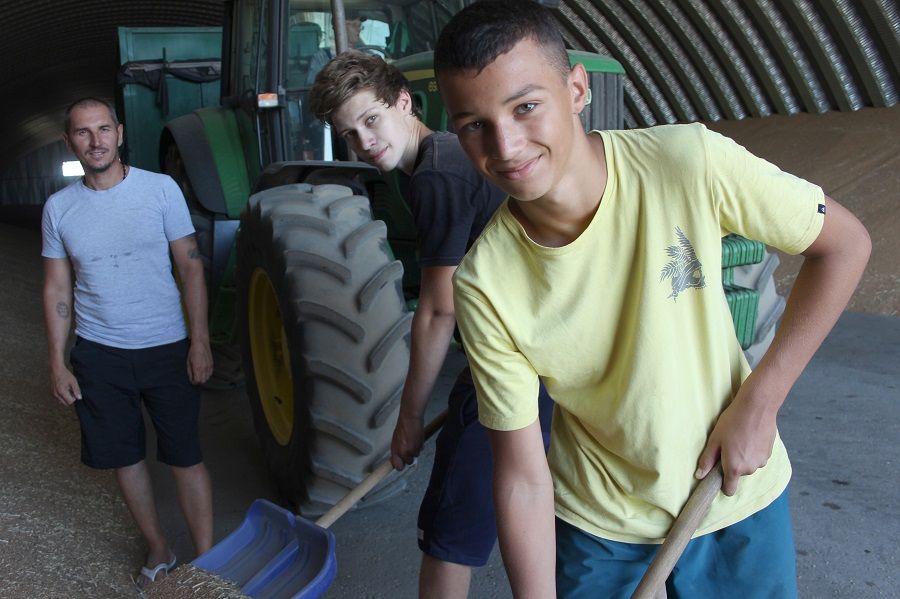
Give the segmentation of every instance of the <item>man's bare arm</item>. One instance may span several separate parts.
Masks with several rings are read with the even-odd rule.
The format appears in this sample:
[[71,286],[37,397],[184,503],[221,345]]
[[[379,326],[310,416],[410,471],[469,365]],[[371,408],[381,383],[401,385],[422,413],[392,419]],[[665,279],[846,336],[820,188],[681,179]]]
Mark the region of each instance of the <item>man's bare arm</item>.
[[213,363],[209,339],[207,293],[203,265],[194,234],[170,242],[170,248],[182,285],[182,298],[188,316],[191,344],[188,360],[188,374],[192,383],[203,383],[212,375]]
[[43,310],[47,334],[51,392],[55,398],[65,405],[70,405],[81,397],[80,389],[74,376],[65,364],[65,346],[71,329],[74,312],[73,307],[73,290],[71,265],[68,258],[57,259],[44,258]]
[[832,199],[825,196],[826,213],[823,227],[818,237],[803,254],[805,259],[788,300],[783,319],[772,344],[753,373],[747,378],[733,401],[720,417],[698,462],[697,478],[702,478],[714,465],[717,459],[721,458],[724,476],[723,491],[728,495],[735,494],[740,476],[751,474],[766,464],[771,454],[776,430],[776,416],[788,393],[845,308],[859,281],[871,252],[871,241],[866,230],[856,217]]
[[527,427],[513,431],[489,431],[493,457],[494,481],[493,490],[500,548],[514,597],[518,599],[545,599],[555,597],[555,525],[553,485],[545,454],[539,419]]

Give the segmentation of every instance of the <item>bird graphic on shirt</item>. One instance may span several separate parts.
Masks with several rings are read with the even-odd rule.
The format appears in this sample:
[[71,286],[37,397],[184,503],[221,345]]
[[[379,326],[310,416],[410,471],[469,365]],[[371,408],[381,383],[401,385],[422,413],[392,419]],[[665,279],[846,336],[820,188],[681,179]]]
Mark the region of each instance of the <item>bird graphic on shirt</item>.
[[689,288],[703,289],[706,285],[701,264],[690,241],[679,226],[675,227],[678,243],[667,247],[666,252],[671,259],[662,269],[660,282],[671,278],[672,292],[668,297],[676,301],[679,294]]

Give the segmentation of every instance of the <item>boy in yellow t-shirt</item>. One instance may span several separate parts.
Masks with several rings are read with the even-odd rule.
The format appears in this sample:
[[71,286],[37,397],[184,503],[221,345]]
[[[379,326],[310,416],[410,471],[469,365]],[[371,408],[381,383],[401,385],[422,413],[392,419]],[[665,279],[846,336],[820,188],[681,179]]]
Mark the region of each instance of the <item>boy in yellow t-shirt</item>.
[[[589,81],[581,64],[570,68],[563,41],[548,10],[528,0],[487,0],[470,5],[447,24],[435,49],[435,68],[442,96],[463,149],[479,171],[510,195],[461,263],[454,277],[456,311],[477,389],[480,421],[489,429],[494,461],[494,496],[504,562],[516,597],[628,597],[694,486],[720,461],[724,472],[723,495],[718,497],[667,584],[671,596],[794,596],[797,589],[786,492],[791,467],[776,428],[776,415],[788,392],[846,304],[868,259],[871,241],[859,221],[816,186],[786,173],[700,125],[667,126],[635,131],[582,133],[578,116],[586,101]],[[752,374],[736,341],[721,283],[721,237],[731,231],[806,257],[775,341]],[[544,456],[534,399],[540,380],[556,400],[550,455]],[[556,543],[556,584],[550,545]]]

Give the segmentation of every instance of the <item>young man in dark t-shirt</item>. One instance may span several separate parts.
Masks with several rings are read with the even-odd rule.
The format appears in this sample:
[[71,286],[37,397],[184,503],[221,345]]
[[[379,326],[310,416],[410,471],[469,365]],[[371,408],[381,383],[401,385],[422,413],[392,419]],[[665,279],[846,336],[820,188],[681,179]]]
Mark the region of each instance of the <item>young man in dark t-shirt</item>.
[[[397,169],[416,224],[418,258],[422,270],[419,304],[412,322],[411,358],[391,448],[393,466],[399,471],[412,462],[422,449],[425,407],[445,357],[456,326],[451,278],[470,245],[474,242],[506,195],[475,171],[454,134],[431,131],[419,118],[406,82],[400,71],[376,56],[351,51],[338,56],[319,73],[310,94],[311,111],[321,120],[331,125],[361,159],[386,172]],[[420,597],[467,597],[472,567],[486,563],[496,539],[491,486],[491,456],[485,429],[478,423],[474,387],[467,367],[459,376],[449,398],[449,415],[437,441],[434,469],[419,514],[418,537],[423,556],[419,585]],[[550,398],[541,390],[541,416],[545,439],[549,439]]]

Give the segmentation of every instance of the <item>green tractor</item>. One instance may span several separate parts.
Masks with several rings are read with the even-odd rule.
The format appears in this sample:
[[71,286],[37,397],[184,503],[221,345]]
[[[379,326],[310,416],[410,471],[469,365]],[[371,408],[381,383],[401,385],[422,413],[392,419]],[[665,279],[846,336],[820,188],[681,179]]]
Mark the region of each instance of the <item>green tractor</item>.
[[[338,51],[350,46],[385,57],[405,72],[428,127],[445,131],[448,120],[438,95],[430,51],[444,23],[467,3],[463,0],[233,0],[225,2],[221,103],[180,117],[166,124],[159,147],[162,168],[179,183],[188,202],[207,269],[210,303],[210,331],[215,343],[225,346],[238,342],[256,431],[269,467],[286,501],[309,515],[335,503],[387,456],[409,358],[409,331],[419,283],[412,215],[395,178],[355,159],[307,110],[307,97],[317,69]],[[623,69],[617,61],[595,54],[571,51],[571,60],[583,63],[590,74],[593,100],[582,116],[586,129],[623,128]],[[745,347],[754,340],[756,293],[737,287],[729,276],[729,298],[744,330]],[[763,257],[763,247],[739,240],[725,242],[730,265]],[[391,495],[399,485],[390,482],[373,494],[372,501]],[[348,20],[361,25],[358,37],[345,28]]]

